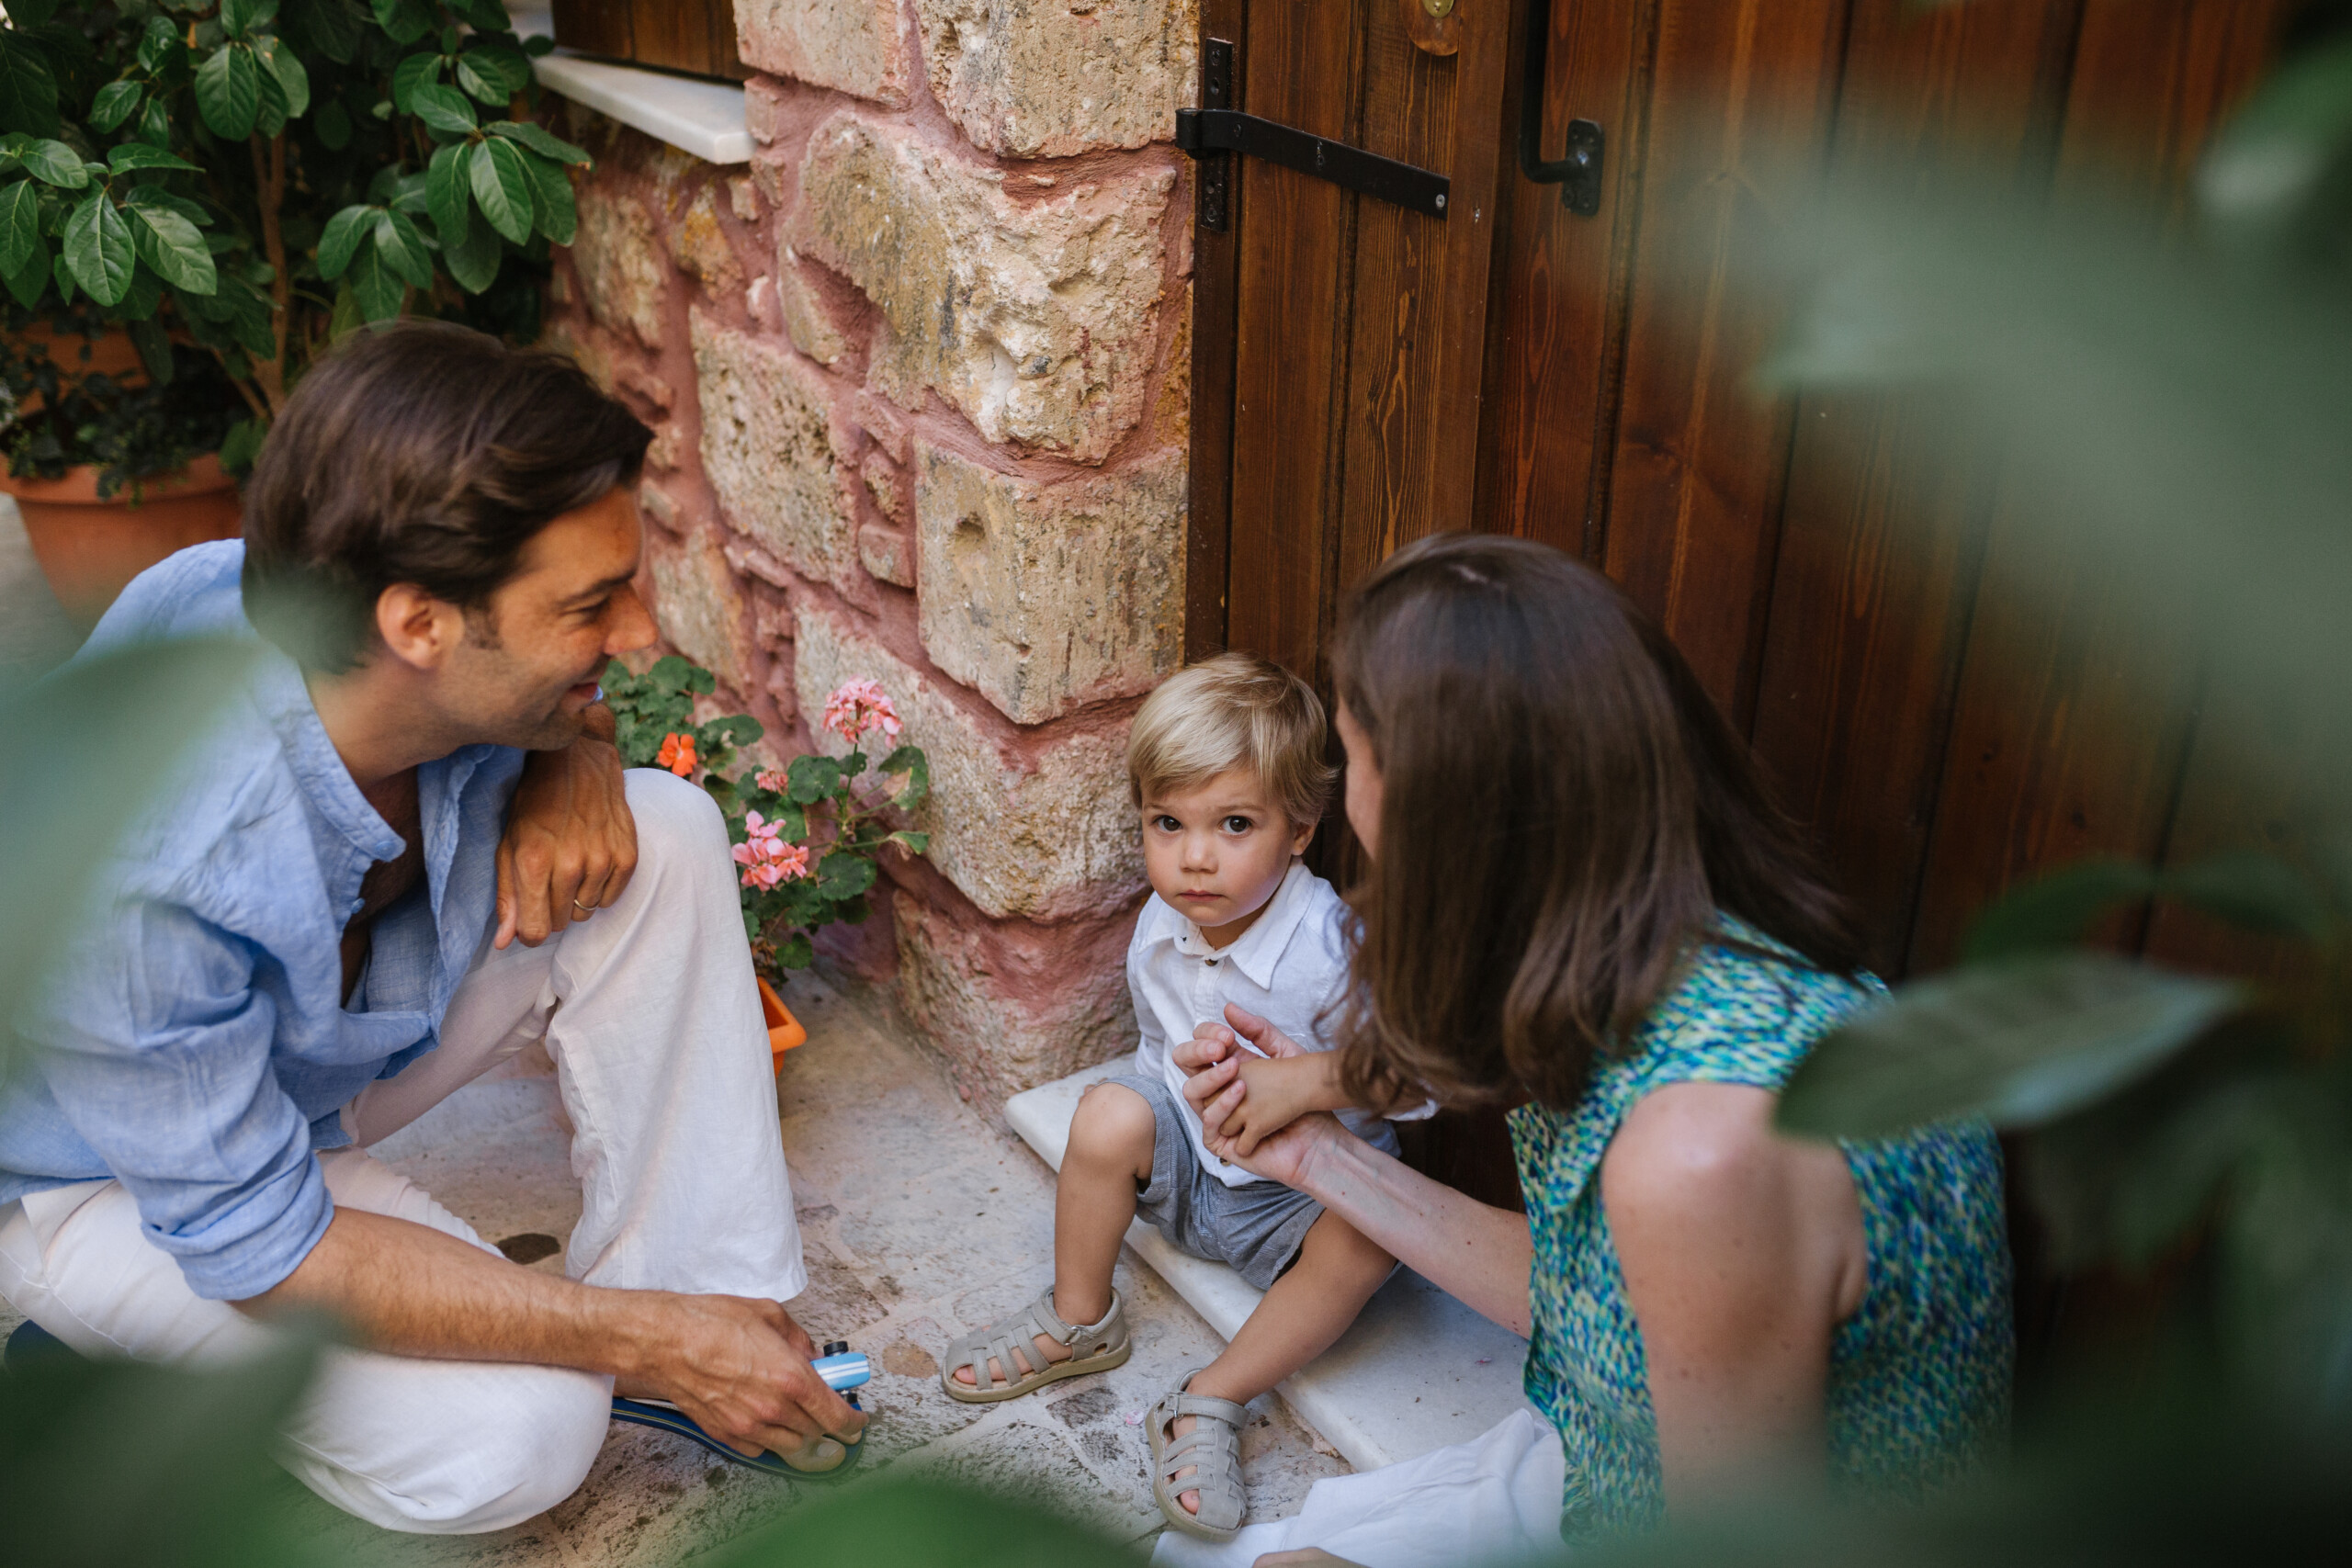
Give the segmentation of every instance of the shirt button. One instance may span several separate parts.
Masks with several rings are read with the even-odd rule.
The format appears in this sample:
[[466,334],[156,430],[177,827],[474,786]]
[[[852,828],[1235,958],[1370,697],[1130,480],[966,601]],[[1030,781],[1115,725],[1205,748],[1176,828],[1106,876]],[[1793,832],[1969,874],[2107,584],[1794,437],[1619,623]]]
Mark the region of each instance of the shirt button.
[[1215,958],[1210,958],[1205,961],[1207,965],[1212,967],[1216,966],[1218,960]]

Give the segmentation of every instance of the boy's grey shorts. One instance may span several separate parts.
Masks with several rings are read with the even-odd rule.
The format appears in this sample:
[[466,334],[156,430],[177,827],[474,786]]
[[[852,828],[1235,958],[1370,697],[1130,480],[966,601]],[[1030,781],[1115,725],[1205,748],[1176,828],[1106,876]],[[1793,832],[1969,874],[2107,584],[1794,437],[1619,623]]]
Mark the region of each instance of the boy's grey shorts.
[[1235,1189],[1208,1174],[1198,1159],[1185,1125],[1193,1109],[1161,1080],[1120,1074],[1102,1080],[1140,1094],[1154,1111],[1155,1134],[1151,1180],[1138,1197],[1137,1210],[1171,1245],[1191,1255],[1227,1264],[1253,1287],[1265,1291],[1296,1258],[1307,1231],[1324,1211],[1319,1201],[1277,1182],[1261,1179]]

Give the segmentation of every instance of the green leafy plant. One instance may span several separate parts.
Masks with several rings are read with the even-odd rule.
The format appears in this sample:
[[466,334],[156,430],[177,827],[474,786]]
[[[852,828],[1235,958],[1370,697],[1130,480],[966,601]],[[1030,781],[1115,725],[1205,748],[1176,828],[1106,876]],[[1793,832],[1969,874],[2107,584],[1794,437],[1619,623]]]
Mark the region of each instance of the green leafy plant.
[[605,699],[616,716],[616,744],[628,766],[657,766],[701,782],[721,806],[733,844],[747,934],[761,963],[773,968],[807,967],[813,960],[812,936],[829,924],[863,922],[885,851],[921,855],[928,849],[928,835],[893,825],[929,795],[929,762],[918,746],[901,743],[874,763],[859,744],[869,735],[896,739],[901,724],[888,696],[871,681],[850,682],[831,695],[820,723],[852,748],[842,758],[802,754],[782,770],[749,770],[731,779],[726,774],[739,749],[762,739],[763,726],[742,714],[695,721],[695,698],[716,692],[712,672],[671,654],[639,675],[616,660],[602,678]]
[[412,310],[447,316],[523,340],[536,337],[548,243],[569,243],[577,223],[567,168],[589,158],[531,120],[531,52],[549,40],[519,40],[499,0],[132,0],[63,9],[53,0],[17,0],[0,32],[0,279],[21,310],[48,318],[83,300],[130,334],[153,381],[165,384],[178,372],[171,343],[189,342],[212,355],[246,412],[224,436],[223,462],[240,471],[312,358],[341,333]]
[[109,498],[128,483],[135,499],[141,479],[176,471],[199,456],[218,451],[238,419],[240,404],[216,360],[187,344],[167,344],[173,374],[161,380],[135,375],[122,380],[101,371],[73,372],[56,363],[52,352],[70,340],[35,341],[17,334],[0,341],[0,385],[5,385],[17,415],[0,434],[13,478],[59,479],[78,465],[96,468],[96,494]]

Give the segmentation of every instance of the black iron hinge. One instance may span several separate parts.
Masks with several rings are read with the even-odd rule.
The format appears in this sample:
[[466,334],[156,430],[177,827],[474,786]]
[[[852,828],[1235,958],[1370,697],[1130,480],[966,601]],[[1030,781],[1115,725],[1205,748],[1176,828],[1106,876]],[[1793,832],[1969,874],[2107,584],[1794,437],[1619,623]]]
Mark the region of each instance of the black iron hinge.
[[1230,157],[1237,152],[1257,157],[1441,220],[1445,217],[1451,180],[1447,176],[1233,108],[1233,45],[1226,39],[1208,39],[1203,51],[1201,107],[1178,109],[1175,143],[1196,160],[1197,217],[1201,228],[1222,232],[1230,223]]

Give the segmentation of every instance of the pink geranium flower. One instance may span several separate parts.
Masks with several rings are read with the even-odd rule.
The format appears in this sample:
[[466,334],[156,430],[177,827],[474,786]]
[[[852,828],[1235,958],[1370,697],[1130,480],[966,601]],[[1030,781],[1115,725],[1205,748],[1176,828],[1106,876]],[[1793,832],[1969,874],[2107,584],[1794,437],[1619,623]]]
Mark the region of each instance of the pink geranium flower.
[[734,862],[744,868],[741,875],[741,886],[772,891],[782,881],[810,876],[808,851],[805,846],[785,842],[776,825],[763,818],[758,811],[750,811],[745,817],[747,841],[734,846],[731,852]]
[[821,725],[841,736],[852,747],[866,733],[878,732],[893,739],[900,734],[902,726],[891,702],[877,682],[868,678],[846,682],[827,699]]
[[781,794],[786,792],[787,782],[786,774],[781,770],[768,769],[757,772],[753,780],[758,788],[774,793]]

